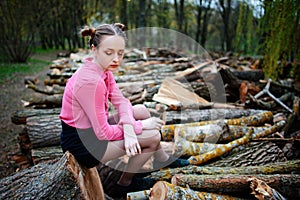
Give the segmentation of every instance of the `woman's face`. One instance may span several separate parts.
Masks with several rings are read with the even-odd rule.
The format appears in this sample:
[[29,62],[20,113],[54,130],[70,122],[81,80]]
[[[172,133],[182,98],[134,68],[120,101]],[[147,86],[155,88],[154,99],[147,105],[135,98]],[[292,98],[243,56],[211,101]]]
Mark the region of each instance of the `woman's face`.
[[100,44],[98,48],[92,47],[93,55],[94,53],[95,62],[100,65],[100,66],[103,70],[104,71],[108,70],[112,71],[116,71],[120,65],[122,61],[124,52],[125,44],[125,39],[120,36],[104,36],[104,37]]

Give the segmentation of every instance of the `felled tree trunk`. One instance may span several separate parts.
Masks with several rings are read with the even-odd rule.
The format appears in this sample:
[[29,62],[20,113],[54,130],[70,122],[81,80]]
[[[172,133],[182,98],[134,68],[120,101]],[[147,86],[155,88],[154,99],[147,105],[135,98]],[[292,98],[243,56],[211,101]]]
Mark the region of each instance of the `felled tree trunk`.
[[179,168],[170,168],[158,171],[153,172],[147,177],[157,180],[170,181],[172,177],[176,174],[189,174],[206,175],[229,174],[242,174],[246,175],[257,174],[288,174],[300,170],[300,160],[292,160],[290,161],[278,162],[265,164],[260,166],[251,166],[229,167],[222,167],[204,166],[200,166],[190,165],[185,167]]
[[69,199],[99,199],[104,200],[105,196],[99,176],[96,168],[92,168],[88,169],[80,166],[77,162],[72,154],[66,152],[63,157],[55,163],[51,164],[40,164],[36,165],[31,168],[21,171],[9,177],[3,178],[0,182],[0,191],[1,199],[60,199],[65,196]]
[[273,143],[269,142],[259,142],[254,143],[250,142],[247,146],[244,146],[235,153],[231,155],[223,157],[222,159],[218,160],[207,165],[205,166],[224,167],[233,166],[237,167],[244,166],[259,166],[264,165],[270,163],[281,162],[286,161],[286,157],[282,151],[278,146]]
[[214,120],[221,119],[232,119],[251,116],[255,115],[266,111],[261,110],[247,109],[246,110],[240,109],[225,109],[219,108],[221,109],[190,109],[178,111],[166,111],[164,115],[165,115],[165,118],[166,124],[177,124],[204,121]]
[[59,146],[55,146],[51,147],[48,147],[32,149],[31,152],[31,156],[34,164],[37,164],[42,162],[54,160],[59,158],[63,156],[63,152],[61,147]]
[[[272,123],[273,117],[273,113],[269,111],[267,111],[255,115],[234,119],[225,119],[220,121],[223,121],[229,125],[238,125],[257,126],[261,126],[265,124],[266,123]],[[213,120],[209,121],[203,121],[190,123],[182,124],[174,124],[166,125],[162,126],[161,130],[162,138],[163,140],[168,141],[172,140],[174,137],[174,133],[176,128],[181,127],[187,127],[200,126],[210,124],[215,124],[219,121],[217,120]]]
[[250,129],[250,131],[244,136],[227,144],[222,145],[212,150],[200,155],[192,156],[188,159],[190,163],[190,164],[199,165],[203,164],[213,159],[223,155],[231,150],[235,147],[237,147],[246,143],[249,141],[249,138],[252,133],[252,129]]
[[184,126],[176,128],[175,138],[175,142],[177,142],[176,135],[177,137],[177,135],[186,140],[193,142],[197,142],[218,143],[226,143],[232,141],[245,135],[245,133],[249,132],[249,129],[253,129],[253,134],[257,134],[264,131],[268,129],[270,127],[259,127],[249,126],[251,127],[237,126],[232,125],[228,126],[225,122],[223,125],[217,124],[210,124],[201,126],[197,126],[185,127]]
[[53,117],[52,115],[60,114],[61,108],[54,108],[52,109],[27,109],[15,111],[12,115],[11,120],[13,123],[18,125],[21,124],[26,124],[26,122],[27,118],[35,116],[40,116],[49,115],[49,117]]
[[27,118],[26,128],[31,142],[32,148],[44,147],[49,146],[55,146],[60,144],[61,123],[59,118],[58,115],[45,115],[47,116],[31,117]]
[[216,175],[195,175],[177,174],[172,177],[171,182],[172,184],[177,185],[183,187],[188,184],[191,189],[209,192],[240,193],[250,193],[249,179],[253,177],[257,178],[267,183],[271,187],[288,196],[297,199],[300,197],[300,174],[286,174],[264,175],[242,175],[238,174]]
[[44,108],[46,108],[61,107],[62,101],[62,94],[56,94],[54,95],[50,95],[36,96],[27,101],[23,101],[23,103],[25,107],[34,106]]
[[240,198],[236,198],[228,195],[224,195],[211,193],[195,191],[189,188],[177,186],[164,181],[160,181],[156,183],[155,183],[150,193],[150,195],[149,199],[152,200],[188,200],[192,199],[199,200],[219,199],[228,200],[237,200]]
[[253,129],[250,129],[248,133],[244,136],[240,138],[228,143],[216,148],[213,150],[203,154],[195,156],[191,156],[189,159],[190,163],[193,164],[199,165],[204,163],[214,158],[221,156],[230,151],[234,148],[242,145],[248,143],[249,140],[253,138],[254,139],[262,137],[265,137],[273,133],[282,129],[285,124],[285,121],[280,121],[267,129],[261,132],[253,134]]

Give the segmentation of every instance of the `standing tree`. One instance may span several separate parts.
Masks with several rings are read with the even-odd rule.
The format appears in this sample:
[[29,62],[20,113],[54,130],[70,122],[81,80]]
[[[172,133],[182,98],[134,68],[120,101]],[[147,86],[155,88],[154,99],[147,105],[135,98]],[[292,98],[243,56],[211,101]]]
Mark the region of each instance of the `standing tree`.
[[[230,51],[232,47],[231,44],[232,37],[230,31],[230,23],[231,5],[231,0],[218,0],[218,5],[219,3],[218,9],[220,14],[222,18],[223,24],[223,38],[225,38],[226,50],[226,51]],[[225,49],[223,45],[225,44],[222,41],[222,45],[221,45],[223,50]]]
[[262,45],[262,50],[264,55],[263,68],[267,78],[271,78],[276,80],[283,72],[288,57],[292,55],[294,49],[298,42],[295,36],[295,32],[299,26],[299,22],[300,2],[297,0],[289,0],[285,1],[277,0],[264,0],[264,6],[265,14],[263,18],[263,26],[262,28],[264,37],[264,41]]
[[33,51],[34,42],[36,30],[35,17],[36,13],[31,12],[35,2],[36,1],[16,0],[2,0],[0,3],[0,25],[2,29],[0,36],[0,46],[2,54],[5,54],[9,61],[16,62],[26,62],[28,58],[29,58]]

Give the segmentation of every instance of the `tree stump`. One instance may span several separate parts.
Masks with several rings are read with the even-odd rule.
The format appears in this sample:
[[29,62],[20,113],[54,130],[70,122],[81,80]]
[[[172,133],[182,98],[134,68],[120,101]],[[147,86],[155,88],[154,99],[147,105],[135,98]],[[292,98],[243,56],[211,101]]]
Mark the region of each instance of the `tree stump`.
[[72,154],[66,152],[57,162],[45,164],[39,164],[27,169],[21,171],[11,176],[3,178],[0,182],[0,192],[1,196],[0,199],[59,199],[63,198],[72,199],[105,199],[105,196],[99,176],[96,168],[86,168],[79,165]]

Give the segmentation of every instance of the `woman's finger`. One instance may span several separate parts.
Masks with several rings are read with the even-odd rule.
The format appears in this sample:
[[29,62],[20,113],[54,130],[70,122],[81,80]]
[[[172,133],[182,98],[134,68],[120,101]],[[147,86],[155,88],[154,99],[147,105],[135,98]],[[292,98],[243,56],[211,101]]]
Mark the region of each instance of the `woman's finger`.
[[139,144],[137,144],[137,153],[140,154],[141,154],[141,148]]

